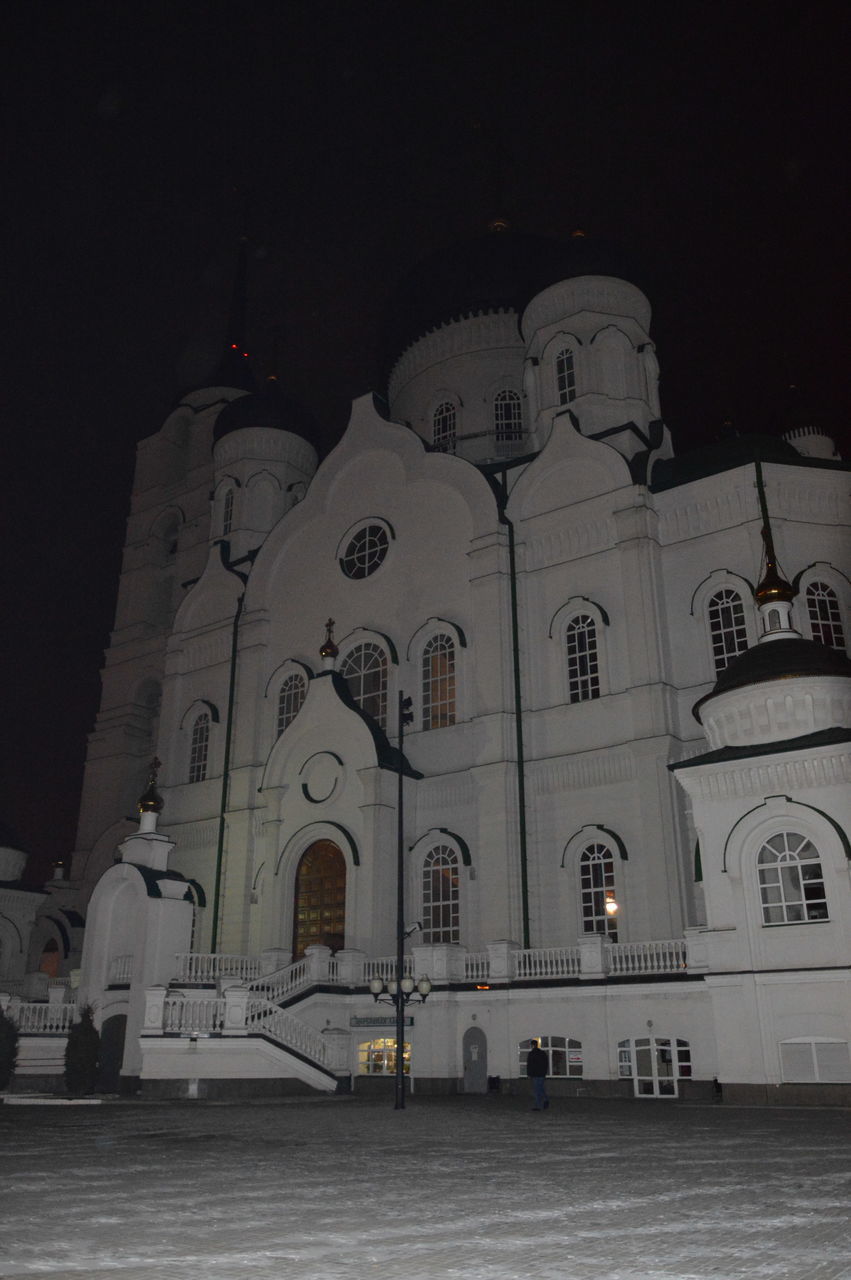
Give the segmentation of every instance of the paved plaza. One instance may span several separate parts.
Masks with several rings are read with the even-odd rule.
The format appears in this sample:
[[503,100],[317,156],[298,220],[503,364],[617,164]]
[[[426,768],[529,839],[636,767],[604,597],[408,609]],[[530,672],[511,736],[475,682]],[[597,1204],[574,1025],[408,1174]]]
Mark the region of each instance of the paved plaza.
[[759,1110],[634,1101],[555,1100],[548,1112],[534,1114],[524,1097],[413,1098],[401,1113],[388,1101],[330,1098],[247,1104],[108,1102],[102,1105],[0,1106],[2,1177],[0,1277],[93,1277],[97,1280],[382,1280],[433,1280],[441,1276],[465,1280],[699,1280],[851,1279],[851,1111]]

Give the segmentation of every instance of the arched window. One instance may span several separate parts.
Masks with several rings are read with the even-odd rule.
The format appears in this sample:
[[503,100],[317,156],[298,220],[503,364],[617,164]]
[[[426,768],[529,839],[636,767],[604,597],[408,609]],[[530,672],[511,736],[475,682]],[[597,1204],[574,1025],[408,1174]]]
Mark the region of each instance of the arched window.
[[692,1077],[692,1069],[690,1043],[684,1039],[648,1036],[640,1038],[618,1041],[618,1073],[620,1078],[633,1080],[634,1093],[636,1097],[678,1097],[678,1080]]
[[360,708],[375,719],[382,728],[386,728],[387,704],[387,658],[382,648],[374,643],[364,643],[357,646],[348,653],[340,665],[340,672],[346,680],[353,698]]
[[422,939],[424,944],[455,943],[460,942],[460,900],[458,856],[450,846],[440,845],[429,851],[424,860],[422,885],[423,929]]
[[747,632],[743,602],[738,592],[731,588],[723,588],[715,593],[708,601],[707,612],[716,675],[725,669],[734,658],[748,647]]
[[617,941],[617,928],[616,917],[606,912],[606,901],[614,898],[615,890],[614,857],[611,848],[603,842],[593,842],[582,850],[579,861],[580,873],[580,895],[583,930],[589,934],[603,934],[612,942]]
[[454,453],[456,442],[457,411],[455,405],[450,401],[444,401],[438,405],[434,411],[432,420],[433,430],[433,444],[435,448],[442,451]]
[[596,622],[589,614],[578,614],[568,621],[565,632],[568,670],[568,702],[573,703],[598,698],[600,693],[599,667]]
[[496,394],[494,401],[494,438],[497,453],[501,455],[511,454],[513,445],[522,440],[522,412],[520,395],[515,391],[510,389],[503,389]]
[[451,636],[442,633],[432,637],[423,649],[422,668],[422,728],[426,730],[455,724],[456,691],[455,684],[455,647]]
[[223,504],[222,525],[222,533],[225,537],[232,531],[233,523],[234,501],[234,493],[233,489],[228,489],[225,495]]
[[764,924],[768,925],[813,922],[829,919],[822,869],[818,850],[807,837],[795,831],[782,831],[765,841],[757,855],[758,877]]
[[306,695],[306,680],[300,673],[292,673],[284,679],[279,692],[277,718],[277,731],[278,737],[295,718],[303,703]]
[[571,348],[565,347],[557,354],[555,362],[558,403],[562,405],[573,401],[576,396],[576,384],[574,362],[574,353]]
[[823,581],[813,581],[806,588],[806,602],[811,631],[812,639],[824,645],[845,652],[845,640],[838,598],[834,590]]
[[189,774],[189,782],[193,783],[205,780],[207,773],[210,726],[210,715],[206,712],[202,712],[196,719],[193,725],[190,751]]
[[532,1046],[533,1039],[537,1040],[539,1047],[547,1053],[549,1060],[548,1077],[581,1077],[583,1073],[582,1044],[579,1040],[562,1036],[537,1036],[520,1041],[518,1046],[520,1075],[525,1077],[527,1055]]

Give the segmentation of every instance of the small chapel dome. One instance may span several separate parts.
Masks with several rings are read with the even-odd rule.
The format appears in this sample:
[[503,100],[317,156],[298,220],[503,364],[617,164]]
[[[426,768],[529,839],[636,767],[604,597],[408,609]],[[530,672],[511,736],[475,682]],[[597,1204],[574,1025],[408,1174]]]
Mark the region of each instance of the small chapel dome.
[[286,431],[317,447],[317,426],[311,414],[297,401],[284,393],[276,379],[268,379],[262,388],[253,394],[242,396],[229,402],[221,411],[216,420],[213,433],[213,443],[234,432],[246,429],[261,428]]

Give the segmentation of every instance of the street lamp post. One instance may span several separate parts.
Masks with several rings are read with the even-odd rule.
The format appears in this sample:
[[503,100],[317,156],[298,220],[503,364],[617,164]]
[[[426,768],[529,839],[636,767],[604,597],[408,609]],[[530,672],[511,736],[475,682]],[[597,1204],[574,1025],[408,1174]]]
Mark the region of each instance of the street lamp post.
[[396,1110],[405,1108],[404,1043],[404,1025],[405,1009],[410,1000],[417,997],[423,1003],[432,989],[428,977],[422,977],[416,982],[404,974],[404,944],[406,935],[404,912],[404,821],[403,803],[404,755],[404,726],[412,722],[411,701],[400,689],[398,697],[397,822],[397,884],[396,951],[395,979],[386,983],[377,976],[370,981],[370,989],[376,1002],[382,999],[395,1006],[396,1018],[395,1099],[394,1106]]

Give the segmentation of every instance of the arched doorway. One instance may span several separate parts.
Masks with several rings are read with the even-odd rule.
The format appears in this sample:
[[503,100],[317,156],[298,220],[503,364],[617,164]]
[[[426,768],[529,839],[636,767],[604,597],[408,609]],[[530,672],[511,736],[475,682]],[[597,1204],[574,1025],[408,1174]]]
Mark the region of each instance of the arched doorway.
[[320,944],[336,951],[344,947],[345,918],[346,867],[344,856],[336,844],[329,840],[319,840],[310,845],[299,861],[295,880],[293,943],[293,961],[301,958],[308,946]]
[[487,1040],[484,1031],[478,1027],[471,1027],[464,1031],[462,1046],[463,1072],[463,1093],[486,1093],[488,1087],[487,1064]]
[[120,1074],[124,1053],[127,1018],[126,1014],[117,1014],[105,1019],[101,1028],[99,1062],[98,1091],[110,1093],[119,1093]]

